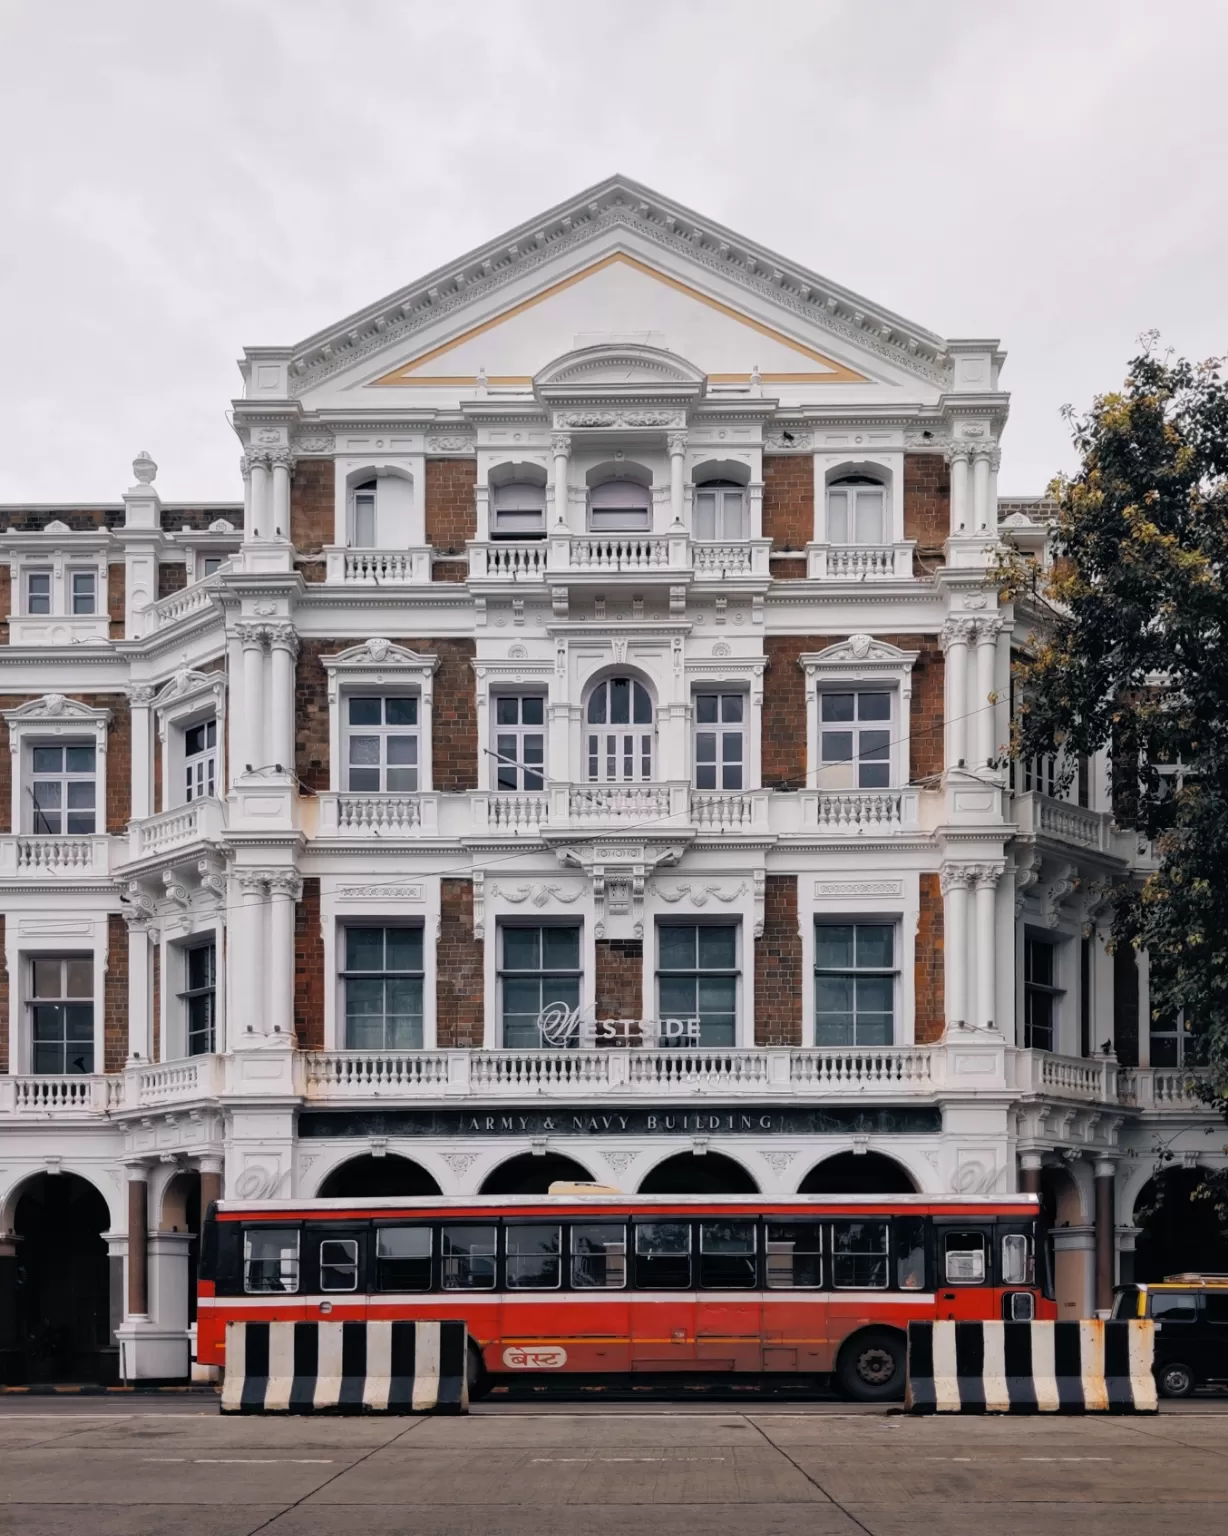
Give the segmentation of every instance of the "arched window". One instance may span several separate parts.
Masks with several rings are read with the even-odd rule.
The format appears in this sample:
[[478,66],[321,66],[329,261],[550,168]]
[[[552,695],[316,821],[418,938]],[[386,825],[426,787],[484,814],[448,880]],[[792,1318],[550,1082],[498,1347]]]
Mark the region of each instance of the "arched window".
[[589,493],[589,528],[594,532],[631,531],[648,531],[651,526],[651,487],[629,479],[615,479],[593,486]]
[[523,481],[493,485],[491,496],[491,535],[496,538],[541,538],[545,531],[545,486]]
[[354,487],[351,517],[350,543],[353,548],[376,548],[376,529],[377,481],[373,478]]
[[829,543],[841,545],[856,544],[882,544],[886,542],[886,497],[884,483],[863,475],[848,475],[829,482],[827,496],[827,537]]
[[693,535],[698,540],[740,540],[746,537],[746,507],[744,487],[731,480],[714,479],[697,486],[694,495]]
[[619,783],[650,782],[653,776],[653,708],[649,692],[640,682],[628,677],[612,677],[599,684],[588,699],[586,741],[587,777],[590,782]]

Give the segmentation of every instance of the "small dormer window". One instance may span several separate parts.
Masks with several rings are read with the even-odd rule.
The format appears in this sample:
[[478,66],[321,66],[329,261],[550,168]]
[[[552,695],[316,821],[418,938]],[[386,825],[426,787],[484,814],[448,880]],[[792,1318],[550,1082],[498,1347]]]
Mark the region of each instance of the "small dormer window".
[[592,532],[647,531],[651,526],[651,488],[634,480],[610,480],[594,487],[589,492],[589,527]]
[[545,531],[545,486],[518,481],[492,487],[491,536],[498,538],[535,538],[543,536]]
[[883,484],[866,476],[846,476],[829,483],[827,499],[827,520],[828,542],[834,544],[883,544],[885,540],[885,488]]
[[372,479],[357,486],[354,491],[350,545],[355,548],[376,548],[376,516],[377,494],[376,481]]
[[699,486],[695,489],[693,526],[694,538],[701,540],[740,540],[746,537],[745,491],[741,485],[729,480],[713,480]]
[[50,615],[52,611],[52,572],[45,570],[28,571],[26,578],[26,613],[33,616]]
[[71,610],[74,615],[94,615],[97,610],[97,574],[93,571],[71,571]]

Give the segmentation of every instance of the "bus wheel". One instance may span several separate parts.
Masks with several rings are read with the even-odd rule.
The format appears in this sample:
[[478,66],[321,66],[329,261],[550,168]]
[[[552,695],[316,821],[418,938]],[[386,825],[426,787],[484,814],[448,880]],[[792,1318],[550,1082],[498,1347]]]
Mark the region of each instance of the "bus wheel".
[[905,1384],[905,1347],[903,1339],[896,1333],[879,1329],[858,1333],[844,1345],[838,1360],[837,1379],[844,1394],[851,1399],[861,1401],[881,1401],[902,1397]]
[[467,1389],[470,1400],[475,1400],[484,1396],[489,1390],[489,1383],[479,1348],[474,1341],[470,1340],[467,1347]]
[[1192,1369],[1183,1363],[1170,1362],[1157,1370],[1157,1382],[1160,1394],[1167,1398],[1181,1398],[1193,1395],[1195,1379]]

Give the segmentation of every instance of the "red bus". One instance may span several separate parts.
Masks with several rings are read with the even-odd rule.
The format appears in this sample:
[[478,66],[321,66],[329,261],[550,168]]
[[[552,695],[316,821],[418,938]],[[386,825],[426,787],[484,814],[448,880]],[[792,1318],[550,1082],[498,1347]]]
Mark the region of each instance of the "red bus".
[[905,1329],[910,1320],[1056,1317],[1046,1243],[1036,1196],[935,1198],[921,1195],[765,1198],[758,1196],[646,1196],[572,1193],[540,1196],[248,1202],[220,1201],[207,1215],[201,1254],[197,1344],[200,1363],[223,1365],[227,1321],[348,1321],[463,1318],[471,1335],[470,1386],[475,1392],[516,1376],[601,1379],[696,1374],[832,1376],[845,1395],[862,1400],[890,1399],[903,1391]]

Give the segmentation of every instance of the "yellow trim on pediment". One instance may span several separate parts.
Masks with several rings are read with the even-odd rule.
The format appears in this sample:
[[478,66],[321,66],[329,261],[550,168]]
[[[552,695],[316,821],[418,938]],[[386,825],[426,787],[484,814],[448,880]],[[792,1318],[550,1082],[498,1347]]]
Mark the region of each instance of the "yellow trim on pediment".
[[[474,376],[408,374],[409,370],[418,368],[471,339],[511,319],[615,263],[623,263],[822,365],[822,371],[761,374],[763,383],[867,383],[867,377],[771,327],[650,266],[625,252],[615,252],[394,369],[366,387],[465,387],[473,384]],[[524,387],[532,383],[529,376],[491,376],[487,382],[493,386]],[[748,383],[750,374],[722,374],[709,376],[713,383]]]

